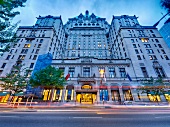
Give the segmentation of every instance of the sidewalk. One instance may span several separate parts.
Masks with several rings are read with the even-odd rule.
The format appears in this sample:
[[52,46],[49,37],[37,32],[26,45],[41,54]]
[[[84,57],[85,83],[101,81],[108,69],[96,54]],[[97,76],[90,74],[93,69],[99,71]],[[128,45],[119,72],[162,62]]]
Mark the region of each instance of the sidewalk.
[[170,105],[167,103],[154,103],[144,102],[122,105],[115,104],[109,103],[103,103],[105,104],[101,103],[87,104],[83,104],[72,102],[51,102],[53,103],[47,102],[39,102],[41,103],[36,103],[28,104],[22,103],[18,105],[17,103],[15,104],[6,104],[0,103],[0,108],[10,108],[25,109],[23,108],[30,109],[59,109],[57,108],[64,109],[72,109],[76,108],[93,109],[97,108],[95,109],[112,108],[127,108],[131,107],[129,108],[144,107],[163,107],[170,108]]

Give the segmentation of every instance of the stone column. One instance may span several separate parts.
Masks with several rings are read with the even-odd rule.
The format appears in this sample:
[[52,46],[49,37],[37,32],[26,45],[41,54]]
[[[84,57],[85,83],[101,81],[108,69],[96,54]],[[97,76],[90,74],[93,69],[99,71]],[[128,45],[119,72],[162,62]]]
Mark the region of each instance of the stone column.
[[119,86],[119,92],[121,100],[121,102],[124,102],[124,97],[122,87],[120,88]]
[[111,89],[109,87],[108,92],[109,98],[109,102],[113,102],[112,101]]
[[130,88],[133,99],[133,101],[140,101],[138,97],[137,90],[133,88]]
[[147,95],[147,93],[142,93],[142,91],[139,91],[139,96],[141,97],[141,101],[150,101]]
[[97,97],[97,103],[101,102],[100,101],[100,96],[99,92],[100,92],[98,88]]
[[76,99],[76,92],[74,88],[74,98],[73,100],[75,103]]
[[161,102],[166,102],[167,101],[164,95],[160,95]]
[[65,102],[65,95],[66,89],[64,87],[62,95],[62,102]]

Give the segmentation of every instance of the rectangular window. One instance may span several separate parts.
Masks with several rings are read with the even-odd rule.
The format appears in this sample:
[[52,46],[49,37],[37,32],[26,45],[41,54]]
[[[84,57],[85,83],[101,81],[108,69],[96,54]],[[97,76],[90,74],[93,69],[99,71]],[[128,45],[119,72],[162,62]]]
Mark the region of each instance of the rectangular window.
[[71,56],[74,57],[75,57],[76,53],[76,51],[72,51],[72,52]]
[[34,55],[33,60],[36,60],[37,56],[38,55]]
[[84,67],[83,70],[83,77],[90,77],[90,67]]
[[39,44],[37,48],[40,48],[41,46],[41,44]]
[[169,60],[168,56],[166,55],[164,55],[165,59],[168,60]]
[[31,44],[26,44],[25,43],[24,48],[30,48],[31,46]]
[[121,78],[125,78],[126,76],[125,68],[119,68],[120,76]]
[[157,39],[154,40],[158,43],[160,41]]
[[18,60],[24,60],[25,59],[25,55],[19,55]]
[[30,68],[33,68],[34,64],[35,63],[31,63]]
[[149,54],[153,54],[154,53],[152,49],[146,49],[147,53]]
[[162,48],[161,51],[163,54],[166,54],[164,50]]
[[158,47],[161,48],[162,48],[161,44],[158,44]]
[[11,56],[12,55],[8,55],[6,59],[6,60],[10,60],[9,59]]
[[39,52],[39,49],[37,49],[35,53],[36,54],[40,53]]
[[153,37],[156,37],[155,34],[152,34]]
[[116,73],[115,75],[115,68],[109,68],[109,77],[115,77]]
[[162,68],[163,67],[156,68],[158,67],[154,67],[156,73],[158,77],[166,77],[164,72]]
[[150,30],[151,33],[154,33],[152,32],[154,31]]
[[135,53],[138,54],[139,54],[139,52],[136,48],[135,50]]
[[133,44],[133,47],[136,48],[137,48],[136,44]]
[[150,60],[157,60],[157,57],[154,55],[149,55]]
[[150,44],[144,44],[145,48],[151,48]]
[[104,67],[100,67],[99,70],[100,77],[103,78],[104,77],[105,69]]
[[134,39],[131,39],[131,42],[134,43]]
[[2,64],[1,68],[5,68],[6,64],[7,63],[3,63],[3,66]]
[[147,78],[148,76],[147,72],[145,67],[141,67],[142,72],[144,77]]
[[21,53],[24,54],[26,54],[28,51],[28,49],[22,49]]
[[140,55],[137,55],[138,60],[142,60],[141,59]]
[[74,77],[75,69],[74,67],[70,67],[69,70],[70,77]]
[[42,40],[41,38],[40,43],[43,43],[43,39]]
[[148,39],[146,38],[141,38],[141,41],[144,42],[148,42]]
[[99,58],[100,57],[102,57],[102,51],[98,51]]

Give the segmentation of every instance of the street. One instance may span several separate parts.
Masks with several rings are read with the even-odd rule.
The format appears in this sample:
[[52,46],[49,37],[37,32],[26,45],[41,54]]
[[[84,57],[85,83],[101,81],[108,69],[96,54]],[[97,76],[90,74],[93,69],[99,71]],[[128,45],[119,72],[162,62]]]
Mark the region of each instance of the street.
[[126,108],[119,109],[121,108],[109,109],[83,109],[79,108],[81,109],[64,109],[50,110],[46,109],[30,110],[1,110],[0,117],[0,127],[54,127],[169,127],[170,125],[170,112],[169,108],[165,109],[163,108],[158,108],[152,109],[148,108],[142,109],[136,108],[130,109],[132,108],[124,109]]

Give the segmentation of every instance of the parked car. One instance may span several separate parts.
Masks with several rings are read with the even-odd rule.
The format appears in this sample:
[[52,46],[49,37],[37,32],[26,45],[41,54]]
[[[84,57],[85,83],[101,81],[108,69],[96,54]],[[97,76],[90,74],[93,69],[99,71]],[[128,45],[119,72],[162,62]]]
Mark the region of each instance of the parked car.
[[133,101],[124,101],[123,104],[126,105],[133,105]]

